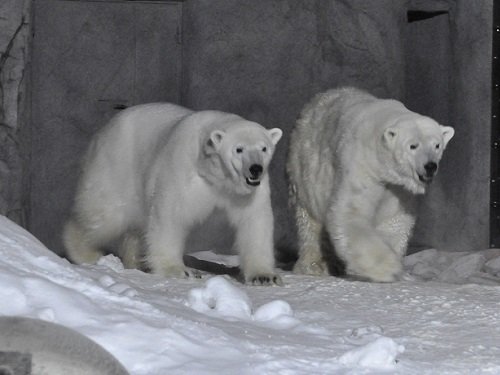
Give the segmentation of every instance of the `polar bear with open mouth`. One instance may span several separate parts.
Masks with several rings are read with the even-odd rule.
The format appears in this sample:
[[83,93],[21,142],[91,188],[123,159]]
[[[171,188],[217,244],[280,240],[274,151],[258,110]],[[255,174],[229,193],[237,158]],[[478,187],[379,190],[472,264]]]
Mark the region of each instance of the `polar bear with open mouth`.
[[194,271],[184,266],[183,257],[186,238],[193,227],[207,219],[215,209],[225,211],[230,223],[236,229],[235,246],[239,252],[245,281],[254,284],[280,284],[281,280],[274,270],[273,229],[273,214],[271,206],[268,167],[283,132],[277,128],[268,130],[256,123],[248,121],[236,115],[217,111],[193,111],[173,104],[153,103],[130,107],[117,115],[93,138],[83,163],[82,173],[77,189],[73,212],[64,229],[63,239],[69,259],[76,263],[95,263],[103,253],[102,249],[114,241],[121,242],[118,252],[127,267],[137,267],[139,248],[145,241],[146,264],[155,273],[167,276],[192,276]]
[[402,261],[415,221],[414,196],[423,193],[436,174],[439,162],[448,143],[455,133],[453,128],[440,125],[432,119],[410,111],[401,103],[395,100],[377,98],[364,91],[350,87],[331,90],[316,96],[303,110],[292,133],[287,164],[291,201],[294,207],[299,239],[299,258],[293,270],[298,273],[313,274],[326,273],[328,268],[322,252],[325,233],[336,254],[345,265],[346,274],[359,278],[382,282],[396,281],[402,270]]

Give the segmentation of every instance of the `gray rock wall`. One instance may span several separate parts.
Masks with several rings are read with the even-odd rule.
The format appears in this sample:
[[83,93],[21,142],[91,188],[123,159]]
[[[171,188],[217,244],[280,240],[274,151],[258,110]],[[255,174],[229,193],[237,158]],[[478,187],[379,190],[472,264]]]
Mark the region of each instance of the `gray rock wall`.
[[28,186],[27,176],[23,173],[25,164],[27,160],[27,152],[29,140],[29,135],[27,126],[29,119],[29,109],[27,104],[29,100],[29,93],[27,89],[27,69],[29,50],[29,37],[31,0],[1,0],[0,5],[0,213],[19,223],[25,223],[24,209],[26,190]]
[[442,230],[435,233],[436,246],[450,250],[468,250],[489,247],[490,148],[491,144],[491,53],[493,0],[481,1],[457,0],[450,26],[453,37],[452,63],[450,72],[452,81],[450,113],[451,124],[458,131],[443,166],[446,176],[442,181],[442,191],[436,197],[440,203],[439,217],[434,220]]

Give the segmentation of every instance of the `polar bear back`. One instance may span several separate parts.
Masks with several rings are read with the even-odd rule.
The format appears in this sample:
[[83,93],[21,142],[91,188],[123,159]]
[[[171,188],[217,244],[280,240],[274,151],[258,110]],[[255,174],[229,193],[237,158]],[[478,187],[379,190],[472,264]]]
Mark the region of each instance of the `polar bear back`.
[[[151,104],[138,105],[125,110],[112,118],[108,125],[104,127],[94,139],[93,143],[89,151],[88,157],[96,156],[101,157],[106,154],[106,161],[114,166],[124,165],[134,166],[140,170],[149,164],[148,156],[152,154],[151,149],[157,147],[161,140],[167,137],[172,128],[183,118],[190,115],[192,111],[176,105],[167,103],[149,103]],[[103,148],[108,149],[106,153],[98,152]],[[117,162],[111,158],[119,158],[121,162]],[[130,163],[123,163],[123,158],[127,159]]]
[[382,135],[385,129],[403,118],[410,120],[417,118],[424,118],[435,123],[433,120],[410,111],[400,102],[392,99],[379,99],[368,93],[352,87],[344,87],[319,94],[305,106],[291,136],[290,151],[287,163],[287,172],[293,181],[316,181],[316,184],[304,184],[301,189],[291,192],[317,219],[321,220],[325,217],[327,205],[324,203],[330,201],[331,192],[335,187],[333,182],[336,174],[347,172],[345,165],[357,170],[370,169],[370,173],[382,175],[386,172],[379,170],[384,167],[379,161],[381,152],[378,140]]
[[[107,125],[99,131],[92,141],[83,160],[81,181],[85,183],[79,186],[75,200],[75,211],[83,213],[100,211],[99,206],[105,204],[110,211],[126,205],[140,221],[142,216],[137,212],[138,202],[143,199],[143,185],[136,176],[143,176],[151,162],[152,155],[151,148],[159,147],[160,140],[168,135],[172,128],[183,118],[190,115],[192,111],[172,104],[162,103],[152,103],[132,107],[121,112],[113,117]],[[89,199],[96,196],[102,199]]]
[[[106,126],[93,138],[83,162],[81,181],[85,182],[79,186],[75,201],[75,211],[83,214],[99,212],[104,209],[122,213],[124,217],[134,218],[137,223],[128,223],[132,226],[144,221],[144,203],[152,192],[155,181],[148,176],[154,175],[157,169],[169,169],[172,178],[179,178],[185,169],[176,166],[196,163],[199,155],[199,143],[216,127],[220,129],[246,127],[250,122],[236,115],[217,111],[204,111],[196,112],[174,104],[166,103],[151,103],[131,107],[114,116]],[[184,152],[174,152],[180,149]],[[251,122],[252,127],[257,125]],[[198,147],[192,147],[194,143]]]
[[[326,147],[340,151],[346,143],[350,147],[354,144],[366,144],[372,143],[374,134],[380,133],[403,116],[409,117],[424,117],[415,113],[410,112],[402,103],[391,99],[380,99],[358,89],[346,87],[341,89],[334,89],[319,95],[310,102],[303,110],[298,130],[314,144],[322,144]],[[314,131],[310,130],[311,123],[316,127]],[[354,138],[358,141],[353,142]]]

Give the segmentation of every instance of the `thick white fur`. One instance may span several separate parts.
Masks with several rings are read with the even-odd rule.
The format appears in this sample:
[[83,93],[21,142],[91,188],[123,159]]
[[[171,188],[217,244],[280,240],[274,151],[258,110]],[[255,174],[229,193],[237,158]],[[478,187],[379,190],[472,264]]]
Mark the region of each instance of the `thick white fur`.
[[[94,263],[102,254],[102,248],[117,240],[121,243],[119,254],[127,267],[136,267],[138,250],[145,238],[147,264],[154,273],[170,276],[187,276],[192,273],[183,264],[183,254],[187,235],[192,227],[206,219],[216,208],[225,210],[232,225],[236,230],[236,247],[240,254],[245,281],[261,284],[281,282],[274,270],[273,237],[273,216],[270,200],[269,178],[266,172],[276,145],[282,134],[280,129],[267,130],[259,124],[247,121],[236,115],[215,111],[196,112],[171,104],[154,103],[132,107],[115,116],[94,138],[85,157],[76,195],[73,213],[64,230],[63,238],[69,259],[77,263]],[[257,178],[252,177],[249,167],[256,164],[262,165],[263,173]]]
[[326,273],[327,269],[320,248],[322,230],[326,230],[337,254],[346,264],[347,274],[382,282],[396,280],[402,271],[402,259],[415,222],[414,194],[423,194],[433,176],[427,176],[424,166],[430,162],[438,164],[446,145],[454,134],[453,128],[440,125],[430,118],[411,112],[398,101],[378,99],[363,91],[348,87],[328,91],[318,95],[304,108],[292,133],[287,166],[292,204],[294,205],[299,239],[299,259],[294,269],[296,273],[317,274]]

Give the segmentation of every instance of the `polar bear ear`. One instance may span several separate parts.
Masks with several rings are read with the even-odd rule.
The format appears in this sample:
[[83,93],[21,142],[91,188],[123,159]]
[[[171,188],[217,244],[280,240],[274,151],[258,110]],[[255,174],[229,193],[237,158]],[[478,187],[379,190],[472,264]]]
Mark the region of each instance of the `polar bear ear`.
[[391,127],[389,128],[388,128],[384,131],[383,138],[387,146],[391,148],[394,145],[396,137],[397,137],[397,130]]
[[441,130],[442,130],[444,145],[443,145],[445,148],[449,140],[453,137],[455,132],[453,128],[448,126],[441,126]]
[[208,155],[209,154],[216,152],[220,149],[222,142],[223,139],[225,135],[225,132],[220,130],[215,130],[210,133],[210,135],[205,144],[205,151]]
[[268,132],[271,138],[273,145],[276,145],[281,138],[283,133],[281,129],[277,128],[273,128],[273,129],[268,130]]

